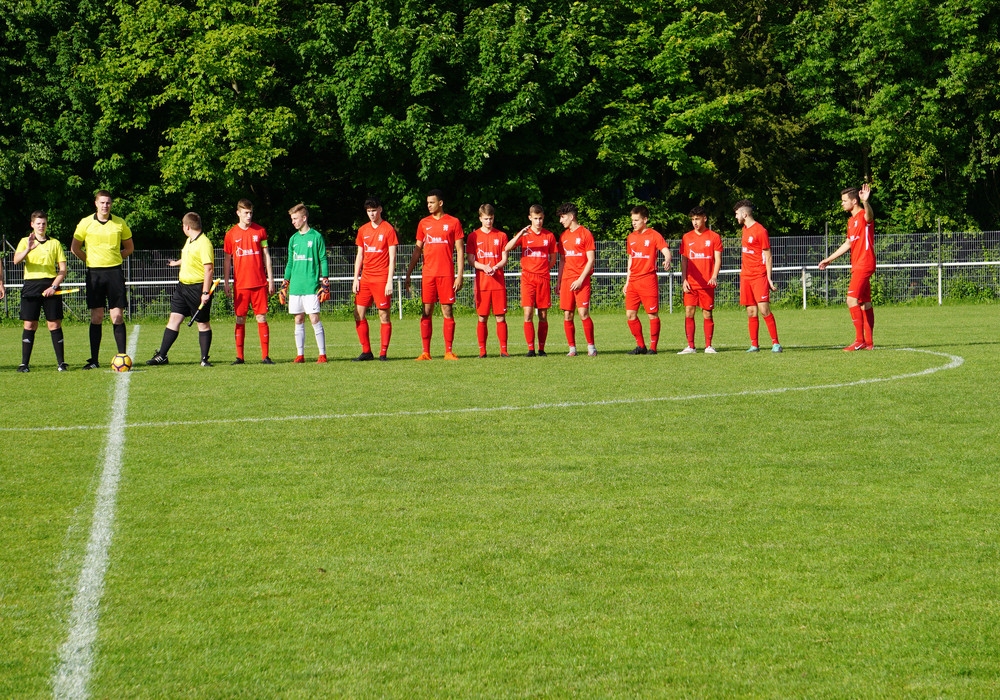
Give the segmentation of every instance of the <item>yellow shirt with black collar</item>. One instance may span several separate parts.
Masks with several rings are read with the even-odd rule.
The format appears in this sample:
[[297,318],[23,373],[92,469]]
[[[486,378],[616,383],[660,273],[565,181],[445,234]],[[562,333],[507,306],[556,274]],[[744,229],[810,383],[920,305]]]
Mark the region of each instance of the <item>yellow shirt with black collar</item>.
[[108,221],[104,222],[99,221],[96,214],[82,219],[77,226],[73,237],[77,240],[81,241],[86,252],[86,266],[92,268],[104,268],[121,266],[123,262],[121,251],[122,241],[132,238],[132,232],[124,220],[117,216],[112,215]]
[[193,239],[188,239],[181,252],[181,263],[178,281],[183,284],[196,284],[204,282],[206,264],[214,264],[214,249],[210,240],[202,233]]

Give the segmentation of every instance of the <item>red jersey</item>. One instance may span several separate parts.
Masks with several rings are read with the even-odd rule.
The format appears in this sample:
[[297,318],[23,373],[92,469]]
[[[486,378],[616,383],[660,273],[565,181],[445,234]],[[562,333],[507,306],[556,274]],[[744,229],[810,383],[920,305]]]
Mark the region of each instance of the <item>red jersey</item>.
[[759,222],[755,222],[752,226],[744,228],[742,234],[742,264],[741,275],[745,278],[750,279],[767,278],[767,272],[762,253],[770,249],[768,232]]
[[595,243],[591,233],[587,228],[580,226],[573,231],[567,230],[561,235],[558,245],[558,252],[563,257],[564,263],[563,279],[576,280],[583,272],[587,264],[587,251],[596,251]]
[[543,228],[537,233],[530,229],[519,239],[518,245],[522,250],[520,265],[523,272],[533,274],[548,275],[550,270],[549,260],[551,255],[558,252],[558,245],[554,234]]
[[715,252],[722,252],[723,246],[721,237],[713,231],[706,229],[700,234],[693,230],[683,235],[681,243],[681,256],[688,260],[686,276],[691,287],[697,289],[711,289],[708,283],[711,278],[715,263]]
[[[478,263],[489,265],[495,265],[499,263],[508,240],[507,234],[498,229],[493,229],[489,232],[485,232],[480,228],[470,233],[467,240],[467,253],[475,254],[475,258]],[[505,289],[504,270],[497,270],[491,275],[487,275],[484,271],[476,269],[476,282],[479,290],[486,291]]]
[[363,249],[362,266],[362,278],[368,280],[375,279],[384,280],[389,272],[389,246],[398,246],[398,239],[394,228],[387,222],[383,220],[378,227],[373,227],[370,222],[362,226],[358,231],[355,244]]
[[463,239],[464,233],[461,224],[457,218],[444,214],[440,219],[436,219],[432,216],[427,216],[419,222],[416,235],[416,240],[423,243],[423,259],[422,276],[427,277],[455,277],[454,257],[456,242]]
[[258,224],[252,222],[245,231],[238,224],[229,229],[224,238],[224,252],[233,257],[234,286],[239,289],[253,289],[267,286],[267,273],[262,250],[267,247],[267,237],[266,230]]
[[667,247],[667,243],[658,231],[647,228],[640,232],[634,231],[627,236],[626,244],[631,262],[630,272],[632,280],[642,276],[656,275],[658,253]]
[[847,238],[850,243],[851,261],[851,270],[859,272],[874,272],[876,268],[874,245],[874,222],[867,222],[864,209],[857,214],[852,216],[848,223],[847,232]]

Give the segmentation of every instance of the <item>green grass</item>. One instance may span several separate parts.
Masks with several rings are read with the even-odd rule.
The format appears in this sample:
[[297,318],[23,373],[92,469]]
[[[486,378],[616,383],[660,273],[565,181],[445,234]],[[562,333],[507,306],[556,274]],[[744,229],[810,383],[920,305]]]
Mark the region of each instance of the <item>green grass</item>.
[[[232,326],[217,322],[212,369],[199,368],[195,329],[183,328],[168,367],[142,368],[131,377],[128,421],[150,425],[129,428],[91,690],[94,697],[554,696],[985,697],[1000,693],[1000,513],[996,313],[989,306],[878,309],[877,353],[841,353],[853,333],[844,308],[777,312],[785,354],[745,355],[746,321],[737,311],[717,313],[717,356],[675,356],[683,341],[682,316],[665,314],[660,356],[626,357],[632,345],[622,314],[596,317],[599,358],[565,358],[561,323],[552,323],[549,359],[475,359],[474,320],[458,319],[459,363],[413,363],[420,346],[415,318],[396,322],[389,363],[348,363],[359,352],[352,323],[326,322],[331,364],[292,366],[292,329],[284,317],[272,323],[273,368],[258,365],[255,328],[248,330],[247,366],[230,367]],[[0,697],[48,695],[90,526],[104,432],[0,433]],[[69,326],[66,341],[73,373],[56,374],[45,330],[38,333],[32,374],[15,374],[20,331],[0,328],[0,385],[6,405],[0,427],[106,425],[115,376],[84,371],[86,326]],[[746,393],[776,387],[800,388],[918,372],[948,362],[943,356],[897,350],[905,347],[962,356],[959,368],[896,381],[771,394]],[[137,360],[145,360],[160,342],[162,324],[141,327]],[[519,321],[511,315],[512,353],[524,354]],[[167,422],[240,419],[254,421],[161,425]],[[439,319],[432,350],[442,354]],[[312,333],[307,333],[307,357],[316,357]]]

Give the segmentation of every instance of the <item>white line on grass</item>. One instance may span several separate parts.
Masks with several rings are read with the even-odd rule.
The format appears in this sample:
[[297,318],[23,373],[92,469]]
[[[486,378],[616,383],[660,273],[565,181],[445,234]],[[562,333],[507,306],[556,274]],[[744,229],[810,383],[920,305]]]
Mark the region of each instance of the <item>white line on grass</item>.
[[[836,389],[916,378],[959,367],[965,362],[963,357],[946,353],[912,348],[901,348],[896,351],[914,352],[942,357],[949,360],[946,364],[915,372],[884,377],[867,378],[849,382],[802,386],[673,396],[612,399],[589,401],[572,401],[486,407],[472,407],[449,409],[406,410],[379,412],[320,414],[209,419],[181,421],[140,422],[128,424],[126,428],[153,428],[218,424],[258,423],[314,420],[333,420],[365,418],[381,418],[502,412],[624,405],[664,402],[674,402],[747,396],[769,395],[796,392]],[[0,428],[0,432],[77,431],[104,429],[105,426],[73,426],[30,427],[20,428]]]
[[[86,698],[94,657],[94,645],[97,635],[99,611],[113,530],[116,499],[121,470],[124,447],[130,373],[116,374],[114,392],[107,429],[107,439],[102,454],[103,469],[97,492],[93,520],[83,566],[73,600],[68,636],[59,651],[59,662],[53,681],[54,698]],[[134,326],[131,335],[128,350],[130,356],[135,357],[140,326]]]

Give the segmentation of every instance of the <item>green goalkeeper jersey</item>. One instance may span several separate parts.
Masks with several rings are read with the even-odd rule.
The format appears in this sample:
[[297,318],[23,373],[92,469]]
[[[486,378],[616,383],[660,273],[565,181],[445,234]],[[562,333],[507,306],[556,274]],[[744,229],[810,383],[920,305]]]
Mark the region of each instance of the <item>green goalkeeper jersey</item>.
[[319,232],[311,228],[304,233],[296,231],[290,238],[288,250],[288,258],[284,274],[284,279],[289,282],[288,294],[293,295],[309,295],[317,292],[319,277],[328,277],[328,265],[323,237]]

